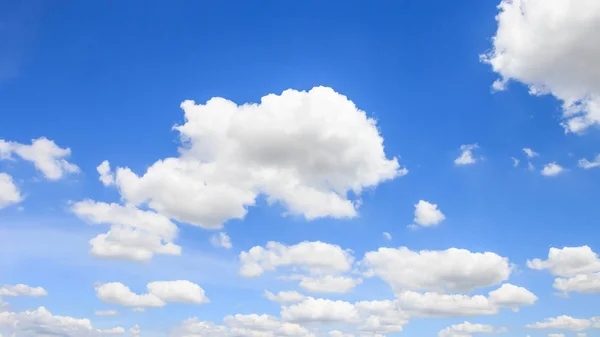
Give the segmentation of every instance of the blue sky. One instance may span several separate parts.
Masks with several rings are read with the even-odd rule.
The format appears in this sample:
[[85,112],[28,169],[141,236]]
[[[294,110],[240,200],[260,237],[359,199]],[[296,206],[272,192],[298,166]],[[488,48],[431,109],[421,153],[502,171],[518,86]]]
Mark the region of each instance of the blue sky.
[[[371,4],[355,1],[178,2],[174,3],[101,1],[55,3],[27,0],[0,4],[0,234],[0,303],[0,336],[38,336],[51,331],[60,336],[102,336],[119,326],[127,336],[329,336],[347,336],[469,336],[473,334],[598,336],[599,319],[600,267],[597,221],[600,154],[600,51],[593,47],[599,40],[600,6],[594,0],[535,0],[454,2],[440,1],[384,1]],[[510,302],[486,298],[488,314],[468,314],[459,303],[445,314],[431,315],[441,302],[419,306],[402,296],[464,296],[486,295],[504,284],[519,286]],[[168,248],[116,235],[120,251],[112,253],[88,241],[112,228],[147,230],[150,238],[177,246]],[[90,319],[93,329],[83,324],[73,332],[59,329],[57,315]],[[351,283],[348,290],[322,291],[300,282],[331,280]],[[281,304],[267,299],[264,291],[296,291],[307,297]],[[357,301],[392,301],[396,307],[376,313],[361,308]],[[223,327],[210,333],[183,321],[192,317]],[[147,290],[147,283],[181,281],[190,282],[167,284],[164,292]],[[52,312],[46,323],[31,318],[40,306]],[[217,233],[226,233],[232,247],[210,243]],[[379,329],[364,329],[369,314],[381,322]],[[341,317],[304,317],[304,310],[322,315],[339,311]],[[463,151],[474,144],[470,160],[457,161]],[[251,277],[241,271],[250,265],[262,271]],[[122,293],[117,282],[144,298]],[[116,310],[119,315],[94,315],[99,310]],[[98,166],[108,160],[102,183]],[[268,249],[267,242],[277,242],[285,248]],[[138,248],[152,253],[140,259]],[[403,328],[392,328],[385,315]],[[556,317],[551,325],[534,324]],[[162,302],[155,309],[144,300]],[[359,313],[350,321],[345,310]],[[142,333],[129,330],[137,324]]]

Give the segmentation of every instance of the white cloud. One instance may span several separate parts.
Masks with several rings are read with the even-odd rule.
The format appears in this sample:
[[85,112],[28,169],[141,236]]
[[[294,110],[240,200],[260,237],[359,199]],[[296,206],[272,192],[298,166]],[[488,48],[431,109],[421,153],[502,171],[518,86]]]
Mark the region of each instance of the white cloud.
[[141,332],[140,326],[136,324],[131,328],[129,329],[129,333],[131,336],[132,337],[139,337]]
[[561,249],[552,247],[549,251],[547,260],[535,259],[527,261],[527,266],[532,269],[539,270],[543,270],[547,269],[554,275],[566,277],[589,273],[600,272],[600,257],[588,246],[582,246],[580,247],[565,247]]
[[23,284],[18,284],[16,285],[5,285],[0,288],[0,296],[9,297],[25,296],[36,297],[45,296],[49,293],[43,288],[39,287],[33,287]]
[[355,337],[355,335],[336,330],[331,330],[333,331],[329,331],[328,334],[331,337]]
[[595,167],[600,167],[600,155],[598,155],[592,160],[594,161],[588,161],[590,160],[584,158],[579,160],[578,163],[579,167],[586,169],[597,168]]
[[223,232],[219,232],[221,233],[214,234],[210,239],[211,244],[216,247],[221,247],[229,249],[232,248],[232,245],[230,237],[225,233]]
[[566,278],[556,278],[553,285],[554,288],[566,294],[570,292],[576,292],[586,294],[596,294],[600,293],[600,273],[594,273],[590,274],[579,274],[572,277]]
[[460,148],[461,153],[460,156],[455,159],[454,163],[457,165],[466,165],[473,164],[477,162],[477,157],[476,159],[473,155],[473,151],[478,148],[479,148],[478,144],[468,144],[464,145],[461,145]]
[[0,173],[0,209],[4,208],[11,205],[20,203],[24,199],[20,192],[19,188],[15,185],[11,176],[5,173]]
[[119,327],[102,330],[93,327],[89,319],[68,317],[69,316],[56,316],[42,306],[37,309],[24,311],[19,313],[13,312],[0,312],[0,327],[3,327],[15,335],[22,337],[49,336],[80,337],[97,337],[111,335],[115,335],[123,330]]
[[239,315],[228,316],[223,319],[226,325],[218,325],[209,321],[201,321],[197,318],[192,318],[185,321],[170,334],[171,337],[203,337],[207,336],[214,337],[277,337],[281,336],[292,337],[315,337],[315,335],[303,327],[297,324],[285,322],[281,322],[278,318],[270,315],[259,315],[255,314]]
[[441,251],[423,251],[415,252],[405,247],[395,248],[381,248],[377,251],[367,252],[361,264],[367,271],[367,276],[377,276],[387,282],[395,291],[410,290],[457,291],[468,292],[474,289],[496,285],[508,279],[511,273],[511,268],[508,259],[491,252],[479,253],[473,253],[467,250],[452,248]]
[[317,241],[313,242],[306,241],[297,244],[289,246],[276,242],[268,242],[266,247],[256,246],[252,248],[247,252],[240,252],[240,274],[245,277],[255,277],[260,275],[267,271],[272,271],[279,267],[297,267],[307,271],[313,274],[334,274],[340,272],[346,272],[350,270],[354,261],[354,258],[349,250],[345,250],[338,246]]
[[577,337],[587,337],[587,334],[585,333],[577,333]]
[[339,300],[336,301],[327,299],[317,299],[309,297],[299,303],[283,307],[281,313],[282,320],[298,323],[318,323],[322,324],[339,323],[358,323],[360,319],[359,313],[356,307],[351,303]]
[[[415,206],[414,216],[414,221],[416,225],[424,227],[428,227],[435,226],[442,222],[445,218],[445,216],[438,208],[438,204],[433,204],[423,200],[419,200],[419,202]],[[415,226],[414,224],[410,226]]]
[[548,337],[565,337],[565,334],[561,333],[552,333],[548,334]]
[[12,154],[18,155],[21,159],[32,162],[37,169],[49,180],[56,180],[60,179],[65,175],[71,173],[77,173],[81,170],[77,166],[69,162],[65,159],[71,155],[71,150],[68,148],[60,148],[53,141],[43,137],[37,139],[33,139],[31,145],[27,145],[14,142],[8,142],[0,139],[0,159],[12,159]]
[[115,310],[96,310],[98,311],[94,311],[94,315],[99,316],[117,316],[119,315],[119,311]]
[[168,303],[178,303],[201,304],[210,302],[203,289],[198,285],[186,280],[179,280],[175,281],[168,281],[152,282],[147,284],[148,293],[140,295],[134,293],[126,286],[121,283],[115,282],[103,284],[96,287],[96,293],[98,298],[108,303],[131,307],[145,308],[160,307],[164,306]]
[[269,201],[281,203],[290,214],[301,215],[308,220],[323,217],[345,218],[357,216],[357,203],[347,197],[350,190],[357,194],[366,188],[372,188],[383,182],[408,173],[401,168],[396,158],[388,159],[375,120],[369,118],[348,99],[329,88],[317,87],[307,92],[287,90],[280,95],[271,94],[262,98],[260,104],[245,104],[240,106],[223,98],[212,98],[207,103],[197,105],[191,100],[180,104],[185,114],[185,123],[174,128],[179,131],[182,143],[179,157],[160,160],[151,165],[143,175],[139,176],[128,168],[116,168],[115,183],[125,201],[136,205],[145,204],[160,213],[179,221],[207,228],[221,228],[228,219],[243,219],[249,206],[253,206],[258,195],[266,195]]
[[511,157],[511,158],[513,162],[513,167],[518,167],[520,163],[520,160],[514,157]]
[[383,232],[383,235],[385,239],[390,240],[392,239],[392,235],[391,234],[387,232]]
[[[358,285],[362,283],[362,280],[346,276],[342,276],[322,275],[324,276],[313,277],[303,276],[296,278],[300,280],[299,286],[305,290],[312,293],[346,293],[351,291]],[[295,277],[291,278],[295,280]]]
[[91,240],[91,253],[95,256],[107,258],[116,258],[143,261],[150,260],[154,254],[181,255],[181,248],[171,242],[177,237],[178,229],[174,223],[164,216],[154,212],[141,210],[134,207],[85,200],[72,205],[71,211],[80,218],[92,224],[111,224],[111,230],[105,234],[101,234]]
[[600,49],[595,42],[600,38],[600,2],[593,0],[547,0],[543,1],[531,0],[502,0],[499,6],[500,12],[497,17],[498,28],[493,40],[493,50],[486,55],[482,55],[482,61],[491,65],[494,71],[502,77],[494,83],[494,88],[498,90],[504,89],[508,81],[515,80],[529,86],[531,95],[551,94],[563,102],[563,125],[568,132],[581,132],[589,127],[600,123]]
[[97,171],[99,174],[99,179],[105,187],[106,186],[110,186],[114,184],[115,183],[115,179],[114,174],[111,170],[109,161],[105,160],[97,167]]
[[542,322],[538,322],[533,324],[529,324],[525,327],[533,329],[553,329],[558,330],[579,331],[583,331],[593,327],[594,319],[580,319],[571,317],[569,316],[564,315],[554,318],[549,318]]
[[539,154],[530,148],[523,148],[522,150],[528,158],[531,158],[539,156]]
[[531,292],[525,288],[506,283],[502,285],[499,289],[489,292],[489,298],[490,302],[497,306],[502,307],[510,308],[517,311],[520,306],[529,305],[533,305],[539,298]]
[[475,334],[490,334],[495,332],[495,328],[489,325],[479,324],[475,324],[465,321],[465,322],[458,324],[453,325],[443,329],[438,333],[438,337],[470,337]]
[[555,162],[551,162],[544,166],[541,172],[542,175],[547,176],[555,176],[563,172],[564,172],[564,168]]
[[281,291],[276,295],[269,291],[265,291],[265,296],[271,301],[276,302],[283,305],[287,304],[291,304],[300,302],[307,297],[302,294],[295,291]]

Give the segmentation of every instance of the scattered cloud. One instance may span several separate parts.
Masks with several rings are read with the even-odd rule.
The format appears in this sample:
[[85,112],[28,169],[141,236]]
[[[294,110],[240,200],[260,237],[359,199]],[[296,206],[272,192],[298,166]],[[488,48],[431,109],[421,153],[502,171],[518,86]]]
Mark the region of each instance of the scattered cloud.
[[5,173],[0,172],[0,209],[4,208],[8,206],[20,203],[24,199],[18,187],[14,183],[12,176]]
[[547,176],[556,176],[563,172],[564,172],[564,168],[556,163],[557,162],[552,162],[546,165],[545,165],[541,172],[542,175]]
[[542,322],[533,323],[526,326],[527,328],[536,329],[551,329],[556,330],[579,331],[583,331],[593,327],[598,327],[598,318],[586,319],[582,319],[570,317],[570,316],[563,315],[555,318],[549,318]]
[[589,169],[593,168],[600,167],[600,155],[598,155],[592,160],[594,161],[588,161],[590,160],[584,158],[579,160],[578,163],[579,167],[583,168],[584,169]]
[[222,232],[212,235],[210,241],[211,244],[216,247],[220,247],[228,249],[232,248],[232,244],[230,238],[226,233]]
[[473,156],[473,151],[479,148],[478,144],[468,144],[464,145],[461,145],[460,148],[461,153],[460,156],[455,159],[454,163],[457,165],[465,165],[474,164],[476,163],[478,159]]
[[392,235],[391,234],[387,232],[383,232],[383,235],[385,239],[390,240],[392,239]]
[[277,294],[275,294],[269,291],[265,291],[265,296],[271,301],[276,302],[283,305],[287,304],[291,304],[300,302],[307,297],[302,294],[295,291],[282,291]]
[[453,325],[443,329],[438,333],[438,337],[470,337],[475,334],[490,334],[495,333],[495,328],[489,325],[479,324],[475,324],[465,321],[465,322],[458,324]]
[[99,316],[117,316],[119,315],[119,311],[115,310],[96,310],[98,311],[94,311],[94,315]]
[[33,287],[23,284],[18,284],[16,285],[5,285],[0,288],[0,296],[8,297],[29,296],[33,297],[46,296],[48,293],[44,288],[40,287]]
[[36,169],[42,173],[47,180],[56,180],[61,179],[64,175],[72,173],[80,173],[79,167],[65,160],[72,154],[70,148],[60,148],[55,142],[44,137],[36,139],[33,139],[31,145],[22,144],[20,143],[7,141],[0,139],[0,159],[13,159],[13,154],[25,160],[33,163]]
[[439,209],[437,204],[433,204],[423,200],[419,200],[419,202],[415,205],[414,218],[414,224],[408,227],[414,228],[423,227],[430,227],[435,226],[441,223],[446,218],[444,214]]
[[533,158],[539,156],[539,154],[532,149],[530,148],[523,148],[522,150],[528,158]]
[[203,289],[198,285],[186,280],[179,280],[175,281],[168,281],[152,282],[147,284],[148,293],[140,295],[136,294],[130,290],[130,288],[121,283],[115,282],[98,285],[95,290],[98,298],[105,302],[128,307],[147,308],[163,307],[168,303],[202,304],[210,302]]

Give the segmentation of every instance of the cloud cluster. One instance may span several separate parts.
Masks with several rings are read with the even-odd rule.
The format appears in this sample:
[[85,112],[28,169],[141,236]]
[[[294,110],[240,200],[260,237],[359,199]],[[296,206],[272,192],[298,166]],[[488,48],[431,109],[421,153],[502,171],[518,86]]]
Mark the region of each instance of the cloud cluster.
[[147,284],[148,294],[137,294],[131,291],[130,288],[119,282],[106,283],[97,286],[95,290],[98,298],[103,301],[109,303],[128,307],[145,308],[163,307],[168,303],[177,303],[200,304],[209,303],[210,301],[205,292],[199,285],[186,280],[179,280],[175,281],[163,281],[151,282]]
[[202,321],[197,318],[192,318],[185,321],[178,327],[173,330],[169,337],[202,337],[206,336],[217,337],[277,337],[281,336],[292,337],[317,337],[313,333],[298,324],[283,322],[276,317],[264,314],[262,315],[252,314],[246,315],[236,314],[238,315],[228,316],[223,319],[225,325],[218,325],[213,322],[206,321]]
[[526,262],[529,268],[537,270],[547,270],[559,277],[554,280],[554,288],[565,294],[572,292],[585,293],[600,293],[600,257],[588,246],[577,247],[550,248],[547,259],[546,260],[534,259]]
[[493,49],[488,53],[481,56],[482,61],[492,66],[493,70],[502,78],[494,83],[495,90],[503,90],[508,82],[512,80],[528,85],[531,95],[551,94],[563,103],[563,125],[566,131],[578,133],[600,123],[600,48],[596,42],[600,39],[600,2],[593,0],[544,0],[502,0],[499,6],[500,12],[497,16],[498,27],[493,40]]
[[551,329],[556,330],[579,331],[583,331],[592,328],[600,328],[600,317],[597,317],[589,319],[581,319],[575,318],[568,316],[564,315],[554,318],[549,318],[542,322],[533,323],[526,326],[527,328],[536,329]]

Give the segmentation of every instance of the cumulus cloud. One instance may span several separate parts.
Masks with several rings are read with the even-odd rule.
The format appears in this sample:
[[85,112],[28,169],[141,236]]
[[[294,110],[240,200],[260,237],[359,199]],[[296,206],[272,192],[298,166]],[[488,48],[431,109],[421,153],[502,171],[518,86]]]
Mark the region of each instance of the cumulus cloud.
[[318,277],[302,276],[292,276],[287,279],[296,279],[300,280],[299,286],[308,292],[315,293],[346,293],[351,291],[358,285],[362,283],[363,280],[347,276],[341,276],[323,275]]
[[230,237],[225,233],[223,232],[219,232],[221,233],[214,234],[210,239],[211,244],[216,247],[222,247],[228,249],[232,248],[232,245]]
[[548,270],[554,275],[566,277],[589,273],[600,272],[600,257],[588,246],[577,247],[550,248],[547,259],[545,260],[538,259],[528,260],[527,265],[529,268],[537,270]]
[[419,200],[419,202],[415,205],[414,218],[413,220],[415,224],[408,226],[412,228],[421,226],[424,227],[430,227],[435,226],[442,222],[446,218],[444,214],[439,209],[437,204],[433,204],[423,200]]
[[36,139],[33,139],[31,145],[7,141],[0,139],[0,159],[13,159],[13,154],[25,160],[33,163],[36,169],[42,173],[47,180],[56,180],[61,179],[65,174],[76,173],[80,171],[79,167],[65,160],[72,154],[70,148],[60,148],[55,142],[44,137]]
[[600,293],[600,273],[593,273],[589,274],[579,274],[572,277],[566,278],[556,278],[554,281],[553,287],[558,290],[565,294],[572,292],[587,294],[596,294]]
[[536,329],[551,329],[558,330],[579,331],[583,331],[593,327],[598,327],[598,318],[586,319],[582,319],[570,317],[570,316],[563,315],[555,318],[549,318],[542,322],[533,323],[526,326],[527,328]]
[[48,293],[44,288],[40,287],[33,287],[23,284],[18,284],[16,285],[5,285],[0,288],[0,296],[9,297],[26,296],[35,297],[46,296]]
[[509,278],[512,268],[507,258],[503,257],[491,252],[475,253],[462,249],[451,248],[443,251],[412,251],[406,247],[395,248],[381,248],[376,251],[367,252],[360,264],[366,271],[366,276],[376,276],[387,282],[395,291],[410,290],[455,291],[468,292],[478,288],[487,287],[499,284]]
[[171,242],[177,237],[178,229],[176,225],[166,217],[155,212],[141,210],[133,206],[125,206],[113,203],[111,204],[86,200],[72,204],[71,211],[78,217],[92,224],[107,224],[111,226],[110,231],[105,234],[101,234],[90,240],[91,249],[90,253],[95,256],[106,258],[128,259],[138,261],[149,261],[154,254],[181,255],[181,247]]
[[270,202],[280,202],[290,214],[304,216],[308,220],[323,217],[345,218],[357,216],[358,203],[350,195],[358,196],[363,190],[408,173],[399,164],[395,157],[389,159],[384,152],[383,141],[375,122],[346,97],[329,88],[316,87],[308,91],[285,90],[281,95],[270,94],[262,98],[260,103],[239,105],[223,98],[213,98],[204,104],[186,101],[181,104],[185,117],[185,123],[174,127],[180,134],[182,142],[179,157],[162,159],[151,165],[143,175],[138,175],[128,168],[117,168],[114,173],[115,183],[125,201],[134,205],[146,204],[157,212],[181,222],[212,229],[221,228],[228,219],[242,219],[259,195],[265,195]]
[[539,156],[539,154],[532,149],[530,148],[523,148],[522,150],[528,158],[531,158]]
[[223,319],[225,325],[218,325],[213,322],[207,321],[202,321],[197,318],[192,318],[185,321],[170,334],[171,337],[200,337],[204,336],[219,337],[276,337],[280,336],[293,337],[315,337],[315,335],[305,328],[297,324],[287,322],[283,322],[276,317],[269,315],[264,315],[251,314],[245,315],[237,314],[239,315],[228,316]]
[[459,157],[456,158],[454,162],[457,165],[467,165],[476,163],[478,159],[474,157],[473,152],[475,149],[479,148],[478,144],[468,144],[464,145],[461,145],[460,148],[461,153]]
[[23,199],[19,189],[14,183],[12,176],[5,173],[0,173],[0,209],[4,208],[11,205],[20,203]]
[[541,172],[542,175],[547,176],[554,176],[558,175],[563,172],[564,172],[564,168],[555,162],[551,162],[544,166]]
[[490,334],[495,332],[495,328],[489,325],[479,324],[474,324],[466,321],[459,324],[452,325],[442,330],[438,333],[438,337],[470,337],[475,334]]
[[178,303],[201,304],[210,302],[203,289],[198,285],[186,280],[179,280],[175,281],[168,281],[152,282],[147,284],[148,293],[139,295],[131,291],[130,288],[119,282],[115,282],[102,284],[96,287],[96,293],[98,298],[105,302],[129,307],[146,308],[160,307],[164,306],[168,303]]
[[43,336],[88,337],[94,337],[107,336],[124,333],[124,328],[118,327],[103,330],[93,327],[89,319],[81,318],[75,318],[67,316],[58,316],[54,315],[44,307],[39,307],[38,309],[19,312],[0,312],[0,328],[6,329],[17,336],[30,337]]
[[115,179],[114,174],[111,170],[109,161],[105,160],[97,167],[97,171],[99,174],[99,179],[105,187],[106,186],[110,186],[114,184]]
[[275,294],[269,291],[265,291],[264,295],[271,301],[276,302],[283,305],[288,304],[298,303],[307,297],[302,294],[295,291],[282,291],[277,294]]
[[245,277],[255,277],[260,275],[267,271],[272,271],[280,267],[296,267],[315,275],[324,274],[333,274],[341,272],[346,272],[350,270],[354,261],[351,251],[343,249],[339,246],[318,241],[314,242],[305,241],[298,244],[289,246],[276,242],[268,242],[265,247],[259,246],[255,246],[246,252],[244,251],[240,253],[240,274]]
[[532,95],[551,94],[563,103],[563,125],[566,131],[578,133],[600,123],[600,48],[596,42],[600,37],[600,2],[593,0],[544,0],[502,0],[499,6],[500,12],[497,16],[498,28],[493,39],[493,49],[488,53],[481,56],[482,61],[492,66],[493,70],[500,75],[500,79],[494,83],[495,90],[503,90],[508,82],[514,80],[527,85]]
[[593,168],[600,167],[600,155],[598,155],[591,161],[589,160],[584,158],[579,160],[578,163],[579,167],[583,168],[584,169],[589,169]]

